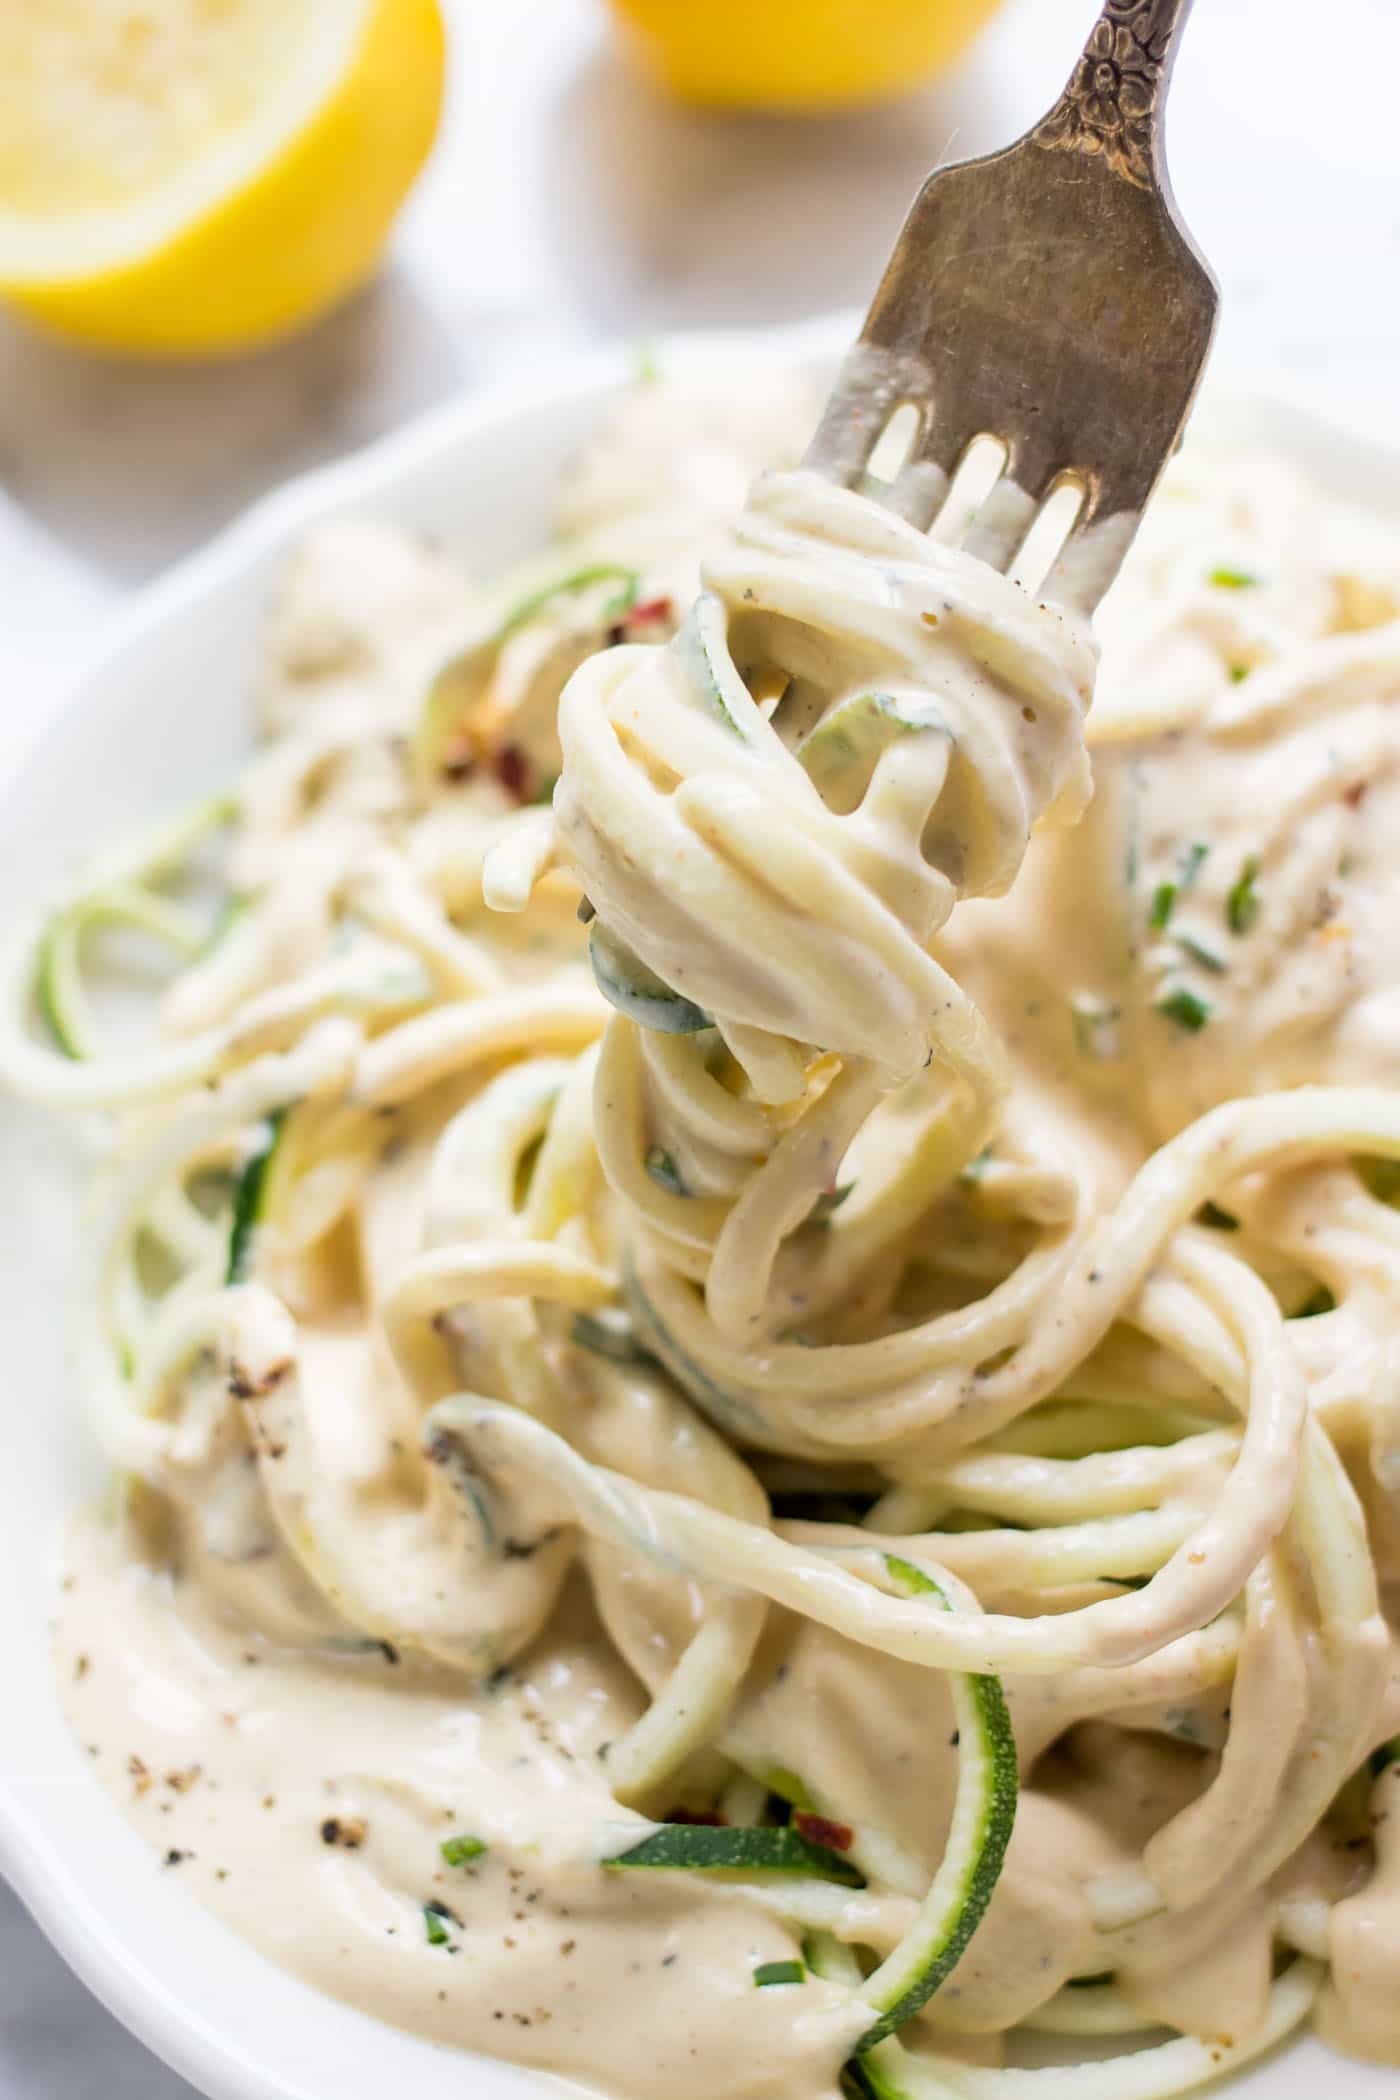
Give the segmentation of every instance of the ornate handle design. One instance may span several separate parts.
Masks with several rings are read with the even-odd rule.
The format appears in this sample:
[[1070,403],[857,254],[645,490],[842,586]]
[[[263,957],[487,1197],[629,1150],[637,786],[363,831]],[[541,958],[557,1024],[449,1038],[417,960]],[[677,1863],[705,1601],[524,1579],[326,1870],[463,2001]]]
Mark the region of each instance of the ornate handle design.
[[1056,104],[1030,135],[1043,148],[1103,155],[1108,165],[1126,180],[1142,188],[1154,187],[1154,165],[1164,92],[1178,34],[1189,11],[1192,0],[1107,0],[1074,72]]

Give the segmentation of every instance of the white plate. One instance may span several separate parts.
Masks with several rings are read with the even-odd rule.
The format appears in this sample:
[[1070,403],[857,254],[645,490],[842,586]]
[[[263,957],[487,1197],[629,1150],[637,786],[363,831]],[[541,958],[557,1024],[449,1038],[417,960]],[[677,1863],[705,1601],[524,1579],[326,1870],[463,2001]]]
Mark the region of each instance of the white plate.
[[[99,1479],[70,1357],[81,1149],[76,1133],[8,1104],[0,1108],[4,1262],[0,1267],[0,1332],[4,1339],[0,1458],[5,1504],[0,1531],[0,1865],[71,1966],[133,2031],[212,2100],[375,2100],[387,2093],[517,2100],[560,2086],[533,2074],[417,2041],[316,1993],[255,1955],[194,1901],[124,1821],[64,1725],[50,1676],[47,1629],[56,1540],[64,1515]],[[591,357],[558,374],[464,399],[353,459],[292,485],[144,595],[121,620],[35,755],[0,797],[0,895],[5,913],[52,886],[77,858],[220,780],[244,750],[264,605],[285,551],[311,522],[333,513],[388,518],[435,533],[487,570],[538,541],[558,472],[629,377],[631,356],[621,350]],[[1209,424],[1295,453],[1327,487],[1379,509],[1400,505],[1400,448],[1373,445],[1354,405],[1350,412],[1217,382],[1201,409]],[[1335,2057],[1308,2040],[1247,2073],[1228,2090],[1251,2100],[1395,2100],[1396,2076]],[[830,361],[849,324],[829,322],[755,338],[691,338],[664,351],[667,366]]]

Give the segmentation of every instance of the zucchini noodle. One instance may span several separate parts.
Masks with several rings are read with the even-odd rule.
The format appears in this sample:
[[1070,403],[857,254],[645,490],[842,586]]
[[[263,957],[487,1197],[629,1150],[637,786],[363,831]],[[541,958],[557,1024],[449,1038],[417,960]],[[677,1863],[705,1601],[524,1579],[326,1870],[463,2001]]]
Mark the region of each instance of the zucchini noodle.
[[1254,2058],[1317,2011],[1327,2036],[1400,2062],[1395,1586],[1400,1580],[1400,1093],[1385,1080],[1400,1015],[1400,550],[1266,462],[1175,468],[1104,614],[1105,668],[1078,619],[854,492],[781,464],[805,419],[796,391],[744,405],[648,380],[564,490],[558,547],[485,586],[388,527],[334,525],[297,555],[272,622],[260,748],[228,793],[110,859],[10,938],[0,1079],[28,1102],[108,1116],[91,1229],[85,1374],[121,1507],[74,1530],[57,1644],[73,1720],[130,1812],[216,1909],[314,1982],[436,2040],[492,2050],[642,2100],[836,2100],[1167,2100]]

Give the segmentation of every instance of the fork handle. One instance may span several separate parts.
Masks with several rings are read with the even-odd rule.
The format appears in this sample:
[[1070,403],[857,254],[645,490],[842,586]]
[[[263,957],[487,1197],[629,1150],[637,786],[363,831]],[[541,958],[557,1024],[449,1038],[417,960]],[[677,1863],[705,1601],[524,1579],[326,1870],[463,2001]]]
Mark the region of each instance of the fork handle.
[[1136,186],[1151,189],[1158,180],[1162,106],[1180,32],[1193,0],[1106,0],[1074,71],[1059,100],[1029,135],[1044,148],[1102,156],[1115,173]]

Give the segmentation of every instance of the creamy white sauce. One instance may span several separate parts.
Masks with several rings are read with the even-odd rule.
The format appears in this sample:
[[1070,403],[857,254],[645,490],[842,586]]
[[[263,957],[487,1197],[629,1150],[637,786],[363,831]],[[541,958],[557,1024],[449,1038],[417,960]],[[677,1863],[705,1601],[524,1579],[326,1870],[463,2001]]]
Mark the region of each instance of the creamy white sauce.
[[[391,532],[338,526],[299,555],[274,622],[264,749],[243,789],[228,869],[252,909],[168,992],[163,1023],[189,1074],[125,1089],[101,1280],[106,1438],[132,1485],[123,1518],[76,1527],[55,1645],[68,1710],[98,1774],[188,1887],[269,1955],[324,1989],[422,2034],[571,2074],[618,2095],[830,2100],[867,2016],[843,1983],[755,1984],[760,1965],[801,1958],[805,1928],[778,1882],[599,1866],[674,1811],[750,1822],[791,1779],[867,1874],[866,1890],[817,1885],[826,1928],[878,1958],[898,1944],[947,1846],[960,1751],[943,1673],[898,1655],[875,1590],[850,1582],[851,1639],[781,1589],[799,1554],[869,1544],[873,1532],[773,1496],[856,1492],[891,1551],[930,1555],[976,1593],[1005,1682],[1023,1782],[1007,1863],[971,1947],[904,2038],[985,2065],[1025,2055],[1024,2021],[1075,2022],[1078,1979],[1113,1973],[1123,2031],[1158,2023],[1230,2048],[1263,2031],[1279,1943],[1328,1958],[1321,2029],[1340,2044],[1400,2063],[1400,1765],[1369,1778],[1366,1755],[1400,1728],[1390,1626],[1373,1588],[1400,1580],[1396,1214],[1346,1164],[1360,1137],[1291,1150],[1284,1107],[1246,1164],[1198,1184],[1238,1225],[1176,1243],[1169,1214],[1135,1269],[1113,1267],[1132,1221],[1104,1222],[1156,1149],[1207,1111],[1280,1086],[1386,1087],[1398,1027],[1400,552],[1270,467],[1170,480],[1106,612],[1090,812],[1081,824],[1091,645],[1065,616],[853,497],[791,472],[762,482],[735,532],[715,530],[751,473],[800,439],[804,404],[773,404],[741,425],[646,388],[567,495],[571,568],[641,568],[564,593],[502,639],[503,593],[471,594],[448,562]],[[618,1541],[553,1479],[526,1477],[489,1442],[417,1451],[423,1411],[459,1390],[510,1403],[566,1438],[599,1480],[634,1484],[657,1552]],[[715,1026],[668,1036],[608,1017],[585,969],[579,883],[603,924]],[[176,1167],[245,1165],[267,1112],[292,1098],[242,1283],[227,1289],[228,1211],[194,1205]],[[598,1354],[571,1323],[615,1306],[627,1259],[636,1331],[676,1376]],[[746,1523],[730,1560],[667,1533],[666,1491]],[[11,1079],[61,1104],[102,1087],[29,1044],[5,1051]],[[1283,1329],[1254,1272],[1292,1313],[1325,1284],[1337,1307]],[[697,539],[710,541],[699,618],[663,650],[694,591]],[[469,643],[437,712],[420,712],[436,666]],[[806,743],[851,703],[845,744]],[[528,802],[562,770],[554,815]]]

